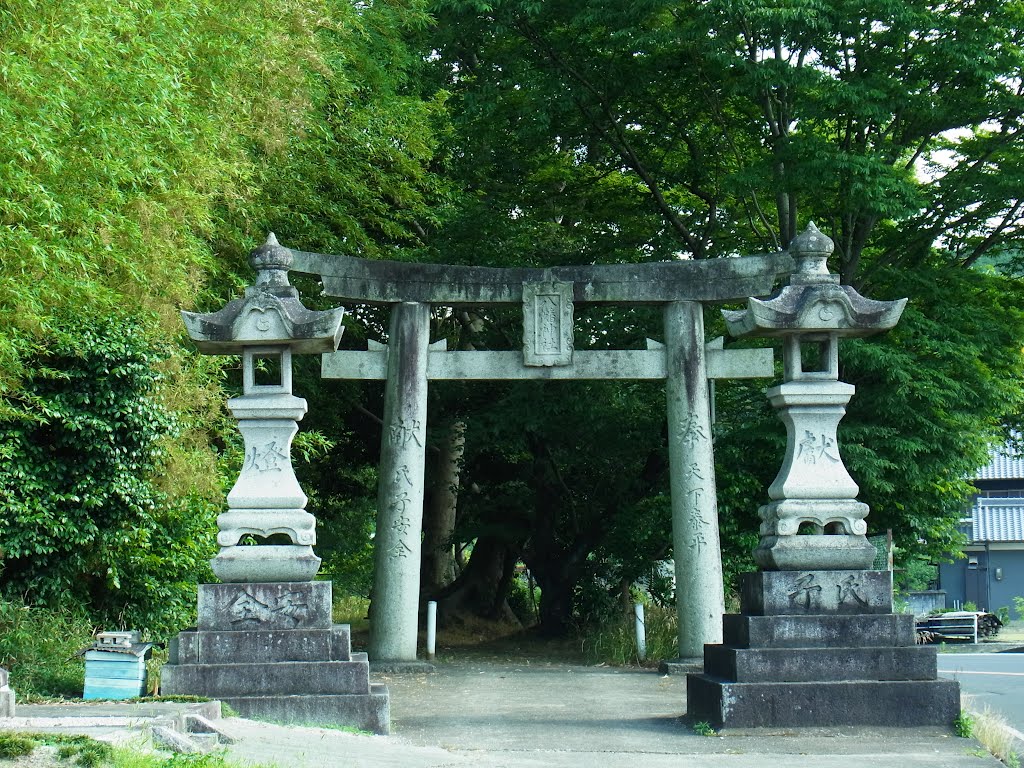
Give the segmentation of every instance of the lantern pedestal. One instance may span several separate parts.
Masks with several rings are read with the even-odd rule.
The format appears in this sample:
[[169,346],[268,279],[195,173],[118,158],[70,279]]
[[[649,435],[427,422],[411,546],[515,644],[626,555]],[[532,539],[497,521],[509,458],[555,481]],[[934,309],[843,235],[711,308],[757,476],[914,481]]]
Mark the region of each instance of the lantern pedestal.
[[351,653],[350,626],[331,624],[332,587],[329,581],[280,583],[208,584],[199,586],[199,615],[196,629],[181,632],[171,648],[170,661],[163,667],[161,693],[198,695],[218,699],[229,704],[244,717],[307,725],[343,725],[380,734],[389,734],[389,699],[387,687],[369,683],[369,665],[365,653]]
[[914,616],[892,612],[891,571],[838,570],[834,571],[776,571],[745,574],[741,594],[741,613],[723,616],[724,644],[705,646],[704,674],[687,676],[687,715],[692,721],[705,721],[717,730],[775,727],[884,726],[950,726],[961,710],[957,682],[937,679],[936,648],[915,645]]

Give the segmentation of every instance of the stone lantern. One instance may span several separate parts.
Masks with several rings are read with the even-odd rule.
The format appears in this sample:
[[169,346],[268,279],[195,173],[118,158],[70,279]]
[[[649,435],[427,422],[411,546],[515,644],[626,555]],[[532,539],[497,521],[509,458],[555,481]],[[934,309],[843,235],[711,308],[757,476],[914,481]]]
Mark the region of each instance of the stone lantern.
[[868,506],[856,499],[859,489],[843,465],[836,432],[855,387],[838,380],[838,338],[864,336],[893,328],[907,301],[880,302],[867,299],[829,273],[825,264],[834,244],[812,224],[788,247],[796,267],[789,284],[769,300],[748,299],[746,310],[723,312],[731,335],[779,337],[783,340],[784,381],[766,393],[787,428],[787,447],[782,467],[769,489],[770,502],[760,507],[760,541],[753,555],[761,570],[743,575],[740,587],[740,613],[723,616],[723,643],[704,647],[704,673],[687,675],[687,716],[719,728],[866,726],[951,726],[959,710],[959,684],[937,678],[936,648],[917,646],[913,616],[893,612],[892,571],[871,569],[876,551],[865,537]]
[[[228,511],[218,517],[218,543],[222,549],[210,564],[216,576],[223,582],[292,582],[313,580],[321,564],[311,548],[315,541],[315,518],[304,509],[308,499],[300,488],[292,467],[290,449],[300,421],[307,411],[306,401],[292,395],[292,354],[301,353],[317,354],[336,350],[342,333],[343,309],[311,312],[302,305],[296,289],[289,284],[287,273],[294,261],[290,251],[280,246],[272,232],[265,243],[251,253],[250,262],[258,272],[255,284],[246,289],[244,296],[212,314],[181,313],[190,336],[200,351],[207,354],[242,355],[243,395],[228,402],[245,442],[245,459],[238,479],[227,497]],[[267,538],[279,534],[287,536],[291,544],[240,545],[245,536]]]
[[[868,569],[873,564],[875,549],[865,538],[868,506],[856,500],[859,488],[846,469],[839,451],[837,427],[856,388],[838,380],[838,338],[866,336],[890,329],[897,324],[907,300],[884,302],[869,300],[828,272],[826,262],[834,248],[833,242],[812,224],[788,246],[797,268],[788,285],[771,300],[748,299],[747,310],[723,312],[730,334],[737,337],[779,337],[783,340],[784,382],[768,391],[769,400],[787,427],[787,448],[783,465],[768,491],[771,502],[761,507],[760,543],[753,556],[763,570]],[[805,369],[805,351],[815,362]]]
[[[171,646],[169,662],[163,667],[161,685],[164,694],[203,696],[223,700],[244,716],[287,722],[348,726],[380,733],[389,732],[389,695],[385,685],[370,685],[366,653],[352,653],[350,626],[332,624],[332,582],[314,579],[321,563],[314,553],[315,518],[305,510],[307,499],[296,480],[291,461],[291,443],[307,410],[306,401],[292,394],[292,354],[335,352],[342,333],[343,310],[311,311],[303,306],[287,275],[294,256],[271,235],[250,257],[258,276],[242,297],[211,314],[181,313],[190,336],[202,353],[242,355],[243,395],[228,401],[244,439],[245,455],[240,475],[227,497],[228,509],[217,518],[219,553],[210,563],[221,584],[199,584],[197,627],[180,633]],[[288,543],[269,543],[268,538],[284,535]]]

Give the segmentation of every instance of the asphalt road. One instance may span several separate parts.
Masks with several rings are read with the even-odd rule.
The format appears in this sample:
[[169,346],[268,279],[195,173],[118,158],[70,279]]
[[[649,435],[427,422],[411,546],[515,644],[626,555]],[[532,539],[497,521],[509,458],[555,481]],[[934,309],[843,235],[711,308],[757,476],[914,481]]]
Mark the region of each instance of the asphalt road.
[[940,676],[958,680],[962,691],[973,697],[976,709],[986,705],[1006,718],[1009,724],[1017,733],[1017,738],[1024,743],[1024,653],[939,653],[938,666]]

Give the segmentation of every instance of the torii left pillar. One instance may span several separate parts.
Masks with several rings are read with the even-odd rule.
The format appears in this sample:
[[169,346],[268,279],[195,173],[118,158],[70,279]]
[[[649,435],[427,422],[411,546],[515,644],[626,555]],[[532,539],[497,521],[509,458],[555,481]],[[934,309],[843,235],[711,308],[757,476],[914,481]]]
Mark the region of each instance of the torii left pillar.
[[378,503],[375,540],[375,567],[372,599],[369,653],[371,661],[389,663],[416,663],[417,642],[427,409],[427,364],[429,344],[430,304],[405,301],[394,306],[391,315],[384,408],[384,423],[378,485]]

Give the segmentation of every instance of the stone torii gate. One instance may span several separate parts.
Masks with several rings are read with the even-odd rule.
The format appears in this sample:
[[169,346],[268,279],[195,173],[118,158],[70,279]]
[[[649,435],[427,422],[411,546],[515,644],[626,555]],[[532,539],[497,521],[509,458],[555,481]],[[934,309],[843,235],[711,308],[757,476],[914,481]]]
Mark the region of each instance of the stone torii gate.
[[[705,343],[702,304],[769,295],[778,276],[792,271],[792,259],[785,253],[713,260],[561,267],[549,269],[506,269],[364,260],[345,256],[291,251],[294,271],[320,275],[325,294],[349,302],[392,306],[388,345],[372,344],[367,351],[342,350],[322,355],[322,376],[328,378],[385,380],[384,428],[380,466],[375,547],[374,609],[369,652],[374,661],[412,662],[416,661],[428,380],[445,379],[665,379],[666,387],[680,658],[699,660],[705,644],[722,642],[723,589],[708,386],[709,379],[772,376],[772,350],[724,350],[720,342]],[[524,309],[524,342],[522,351],[448,351],[443,342],[429,343],[430,306],[474,307],[518,304]],[[649,342],[646,350],[575,350],[573,343],[573,306],[584,304],[662,305],[665,343]]]

